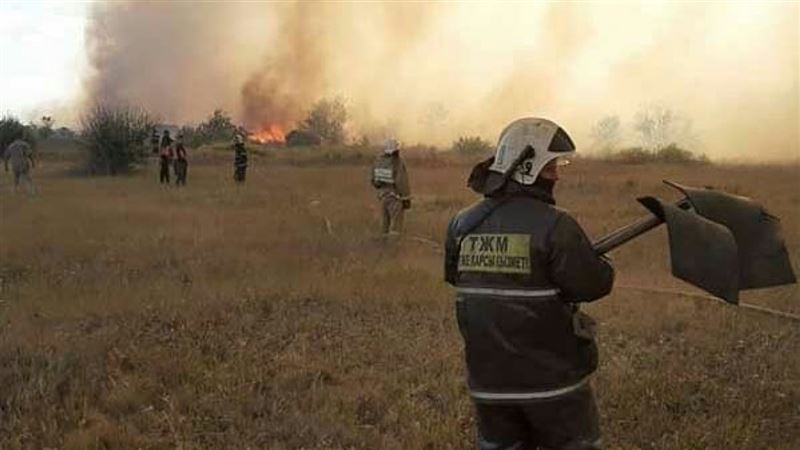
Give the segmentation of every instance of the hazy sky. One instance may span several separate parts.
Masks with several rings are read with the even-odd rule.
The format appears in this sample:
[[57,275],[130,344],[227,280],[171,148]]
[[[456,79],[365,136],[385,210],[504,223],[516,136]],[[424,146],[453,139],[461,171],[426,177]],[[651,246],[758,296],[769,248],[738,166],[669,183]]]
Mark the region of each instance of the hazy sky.
[[[686,120],[688,143],[716,158],[800,157],[800,61],[799,2],[546,2],[347,3],[167,2],[105,3],[0,0],[0,90],[0,113],[12,113],[27,121],[51,113],[59,124],[71,124],[88,90],[143,105],[168,122],[197,122],[218,106],[246,122],[270,121],[280,111],[287,127],[318,98],[342,94],[348,101],[356,133],[388,129],[403,141],[445,144],[462,134],[478,134],[493,142],[505,122],[522,115],[543,115],[562,122],[582,149],[592,146],[592,126],[605,115],[618,115],[630,139],[636,113],[647,105],[664,105]],[[161,55],[162,64],[143,71],[154,55]],[[177,78],[173,67],[184,71]]]
[[43,1],[38,0],[18,1],[1,0],[0,5],[0,23],[2,27],[0,38],[0,113],[12,113],[26,120],[38,117],[39,112],[53,114],[54,110],[70,109],[70,104],[78,97],[81,87],[81,77],[86,66],[84,52],[84,30],[89,2]]

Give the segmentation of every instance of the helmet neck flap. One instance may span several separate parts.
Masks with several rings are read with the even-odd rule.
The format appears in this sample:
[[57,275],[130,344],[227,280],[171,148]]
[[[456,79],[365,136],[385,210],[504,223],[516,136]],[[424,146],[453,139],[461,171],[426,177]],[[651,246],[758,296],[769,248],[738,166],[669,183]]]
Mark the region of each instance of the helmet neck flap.
[[534,185],[545,164],[559,157],[575,153],[575,146],[568,134],[559,126],[553,122],[543,118],[521,118],[509,124],[500,135],[495,156],[475,165],[467,185],[480,194],[489,195],[499,190],[511,179],[524,186]]

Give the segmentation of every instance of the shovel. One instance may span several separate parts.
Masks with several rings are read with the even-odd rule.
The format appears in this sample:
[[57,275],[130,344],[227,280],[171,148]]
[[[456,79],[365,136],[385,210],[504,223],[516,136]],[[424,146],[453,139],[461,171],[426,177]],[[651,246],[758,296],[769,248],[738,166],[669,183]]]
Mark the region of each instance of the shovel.
[[682,192],[686,197],[671,205],[653,197],[642,197],[637,200],[650,211],[651,215],[612,232],[592,243],[597,254],[604,254],[649,231],[663,223],[667,223],[668,228],[672,274],[677,277],[731,304],[739,304],[739,291],[796,283],[796,279],[781,233],[779,219],[766,212],[763,207],[751,199],[708,188],[700,189],[665,181],[669,185]]

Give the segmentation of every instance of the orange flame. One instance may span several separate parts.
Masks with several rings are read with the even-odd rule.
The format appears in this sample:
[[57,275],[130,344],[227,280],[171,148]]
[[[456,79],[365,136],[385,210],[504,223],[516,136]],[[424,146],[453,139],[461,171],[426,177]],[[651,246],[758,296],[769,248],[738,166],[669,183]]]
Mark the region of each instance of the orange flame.
[[268,124],[263,126],[257,131],[253,133],[249,136],[249,139],[260,144],[281,144],[285,142],[285,134],[281,126],[274,124]]

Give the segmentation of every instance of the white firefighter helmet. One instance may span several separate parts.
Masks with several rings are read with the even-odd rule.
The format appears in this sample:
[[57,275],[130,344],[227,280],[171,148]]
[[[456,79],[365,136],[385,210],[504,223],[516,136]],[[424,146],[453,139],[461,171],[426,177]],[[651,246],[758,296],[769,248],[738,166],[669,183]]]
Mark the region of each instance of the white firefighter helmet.
[[470,177],[469,186],[480,193],[489,194],[499,189],[510,179],[524,185],[533,185],[544,167],[551,161],[557,158],[575,153],[575,146],[568,134],[557,124],[547,119],[527,117],[516,120],[507,126],[500,135],[495,156],[477,165]]
[[551,160],[571,154],[575,152],[575,145],[565,131],[558,125],[550,120],[539,118],[522,118],[513,122],[504,129],[500,136],[494,161],[488,170],[506,175],[511,171],[510,175],[513,180],[525,185],[533,184],[541,171]]
[[388,138],[384,143],[384,153],[387,154],[391,154],[395,153],[399,151],[399,144],[397,140],[393,138]]
[[244,143],[244,138],[241,133],[236,132],[235,134],[234,132],[234,141],[236,144],[240,144]]

